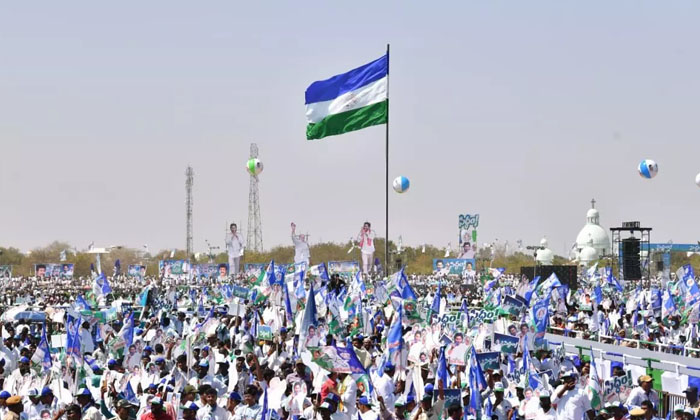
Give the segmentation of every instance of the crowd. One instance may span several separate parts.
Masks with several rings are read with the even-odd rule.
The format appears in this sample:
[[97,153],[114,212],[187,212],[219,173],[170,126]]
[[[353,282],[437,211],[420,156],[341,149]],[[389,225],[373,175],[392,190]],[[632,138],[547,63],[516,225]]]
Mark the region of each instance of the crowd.
[[[88,279],[11,279],[4,284],[0,354],[0,414],[7,420],[61,419],[216,420],[340,420],[535,419],[571,420],[625,418],[653,420],[662,414],[659,387],[649,375],[629,372],[629,367],[617,362],[606,372],[589,355],[567,354],[563,347],[548,343],[544,332],[678,353],[697,346],[697,310],[700,300],[692,271],[687,268],[658,288],[622,287],[609,270],[593,268],[580,276],[575,291],[555,278],[529,279],[489,269],[475,285],[437,276],[407,276],[402,271],[381,279],[364,274],[330,275],[323,264],[300,270],[272,264],[254,276],[218,279],[111,277],[96,275]],[[694,420],[700,407],[697,387],[683,388],[687,403],[670,409],[676,419]],[[604,388],[604,380],[629,378],[629,386],[609,394]]]

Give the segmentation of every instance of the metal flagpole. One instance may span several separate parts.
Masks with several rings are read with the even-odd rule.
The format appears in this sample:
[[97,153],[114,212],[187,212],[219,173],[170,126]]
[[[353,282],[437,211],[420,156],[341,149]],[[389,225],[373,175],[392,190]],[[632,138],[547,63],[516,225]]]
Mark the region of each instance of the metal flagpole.
[[386,52],[387,58],[387,110],[385,144],[385,267],[384,265],[385,274],[389,274],[389,194],[389,63],[390,59],[389,54],[390,50],[390,46],[388,43]]

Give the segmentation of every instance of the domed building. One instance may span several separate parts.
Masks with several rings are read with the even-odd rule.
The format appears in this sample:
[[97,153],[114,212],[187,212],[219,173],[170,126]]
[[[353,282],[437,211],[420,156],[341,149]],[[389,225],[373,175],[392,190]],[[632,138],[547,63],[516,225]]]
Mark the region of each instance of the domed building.
[[610,240],[607,232],[600,224],[599,213],[595,206],[595,200],[592,200],[592,208],[587,211],[586,218],[586,223],[577,236],[574,248],[574,258],[581,264],[588,264],[599,259],[604,255],[609,254],[610,250]]
[[554,254],[552,250],[548,248],[548,242],[546,238],[544,238],[540,241],[540,245],[542,248],[537,250],[535,259],[536,259],[537,264],[542,265],[552,265],[553,263]]

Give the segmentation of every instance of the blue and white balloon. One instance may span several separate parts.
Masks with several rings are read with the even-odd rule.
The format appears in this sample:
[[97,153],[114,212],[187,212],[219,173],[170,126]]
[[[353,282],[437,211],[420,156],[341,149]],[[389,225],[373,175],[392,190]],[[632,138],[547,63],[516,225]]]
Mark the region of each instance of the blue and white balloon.
[[394,179],[393,184],[393,189],[398,193],[402,193],[406,192],[409,188],[410,187],[410,183],[409,179],[403,176],[399,176]]
[[639,174],[644,178],[650,179],[656,176],[658,172],[658,166],[656,162],[650,159],[646,159],[641,161],[638,167]]

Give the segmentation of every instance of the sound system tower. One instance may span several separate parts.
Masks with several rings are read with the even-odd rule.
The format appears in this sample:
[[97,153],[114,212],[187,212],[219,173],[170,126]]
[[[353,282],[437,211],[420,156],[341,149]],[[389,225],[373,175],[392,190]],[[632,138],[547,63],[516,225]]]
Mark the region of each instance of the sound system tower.
[[572,265],[541,265],[543,266],[531,267],[521,267],[521,276],[524,275],[530,280],[534,279],[535,275],[540,276],[540,284],[554,273],[563,285],[567,285],[572,290],[577,290],[577,267]]
[[640,240],[632,237],[621,240],[622,260],[623,280],[631,280],[633,281],[642,279],[640,256]]

